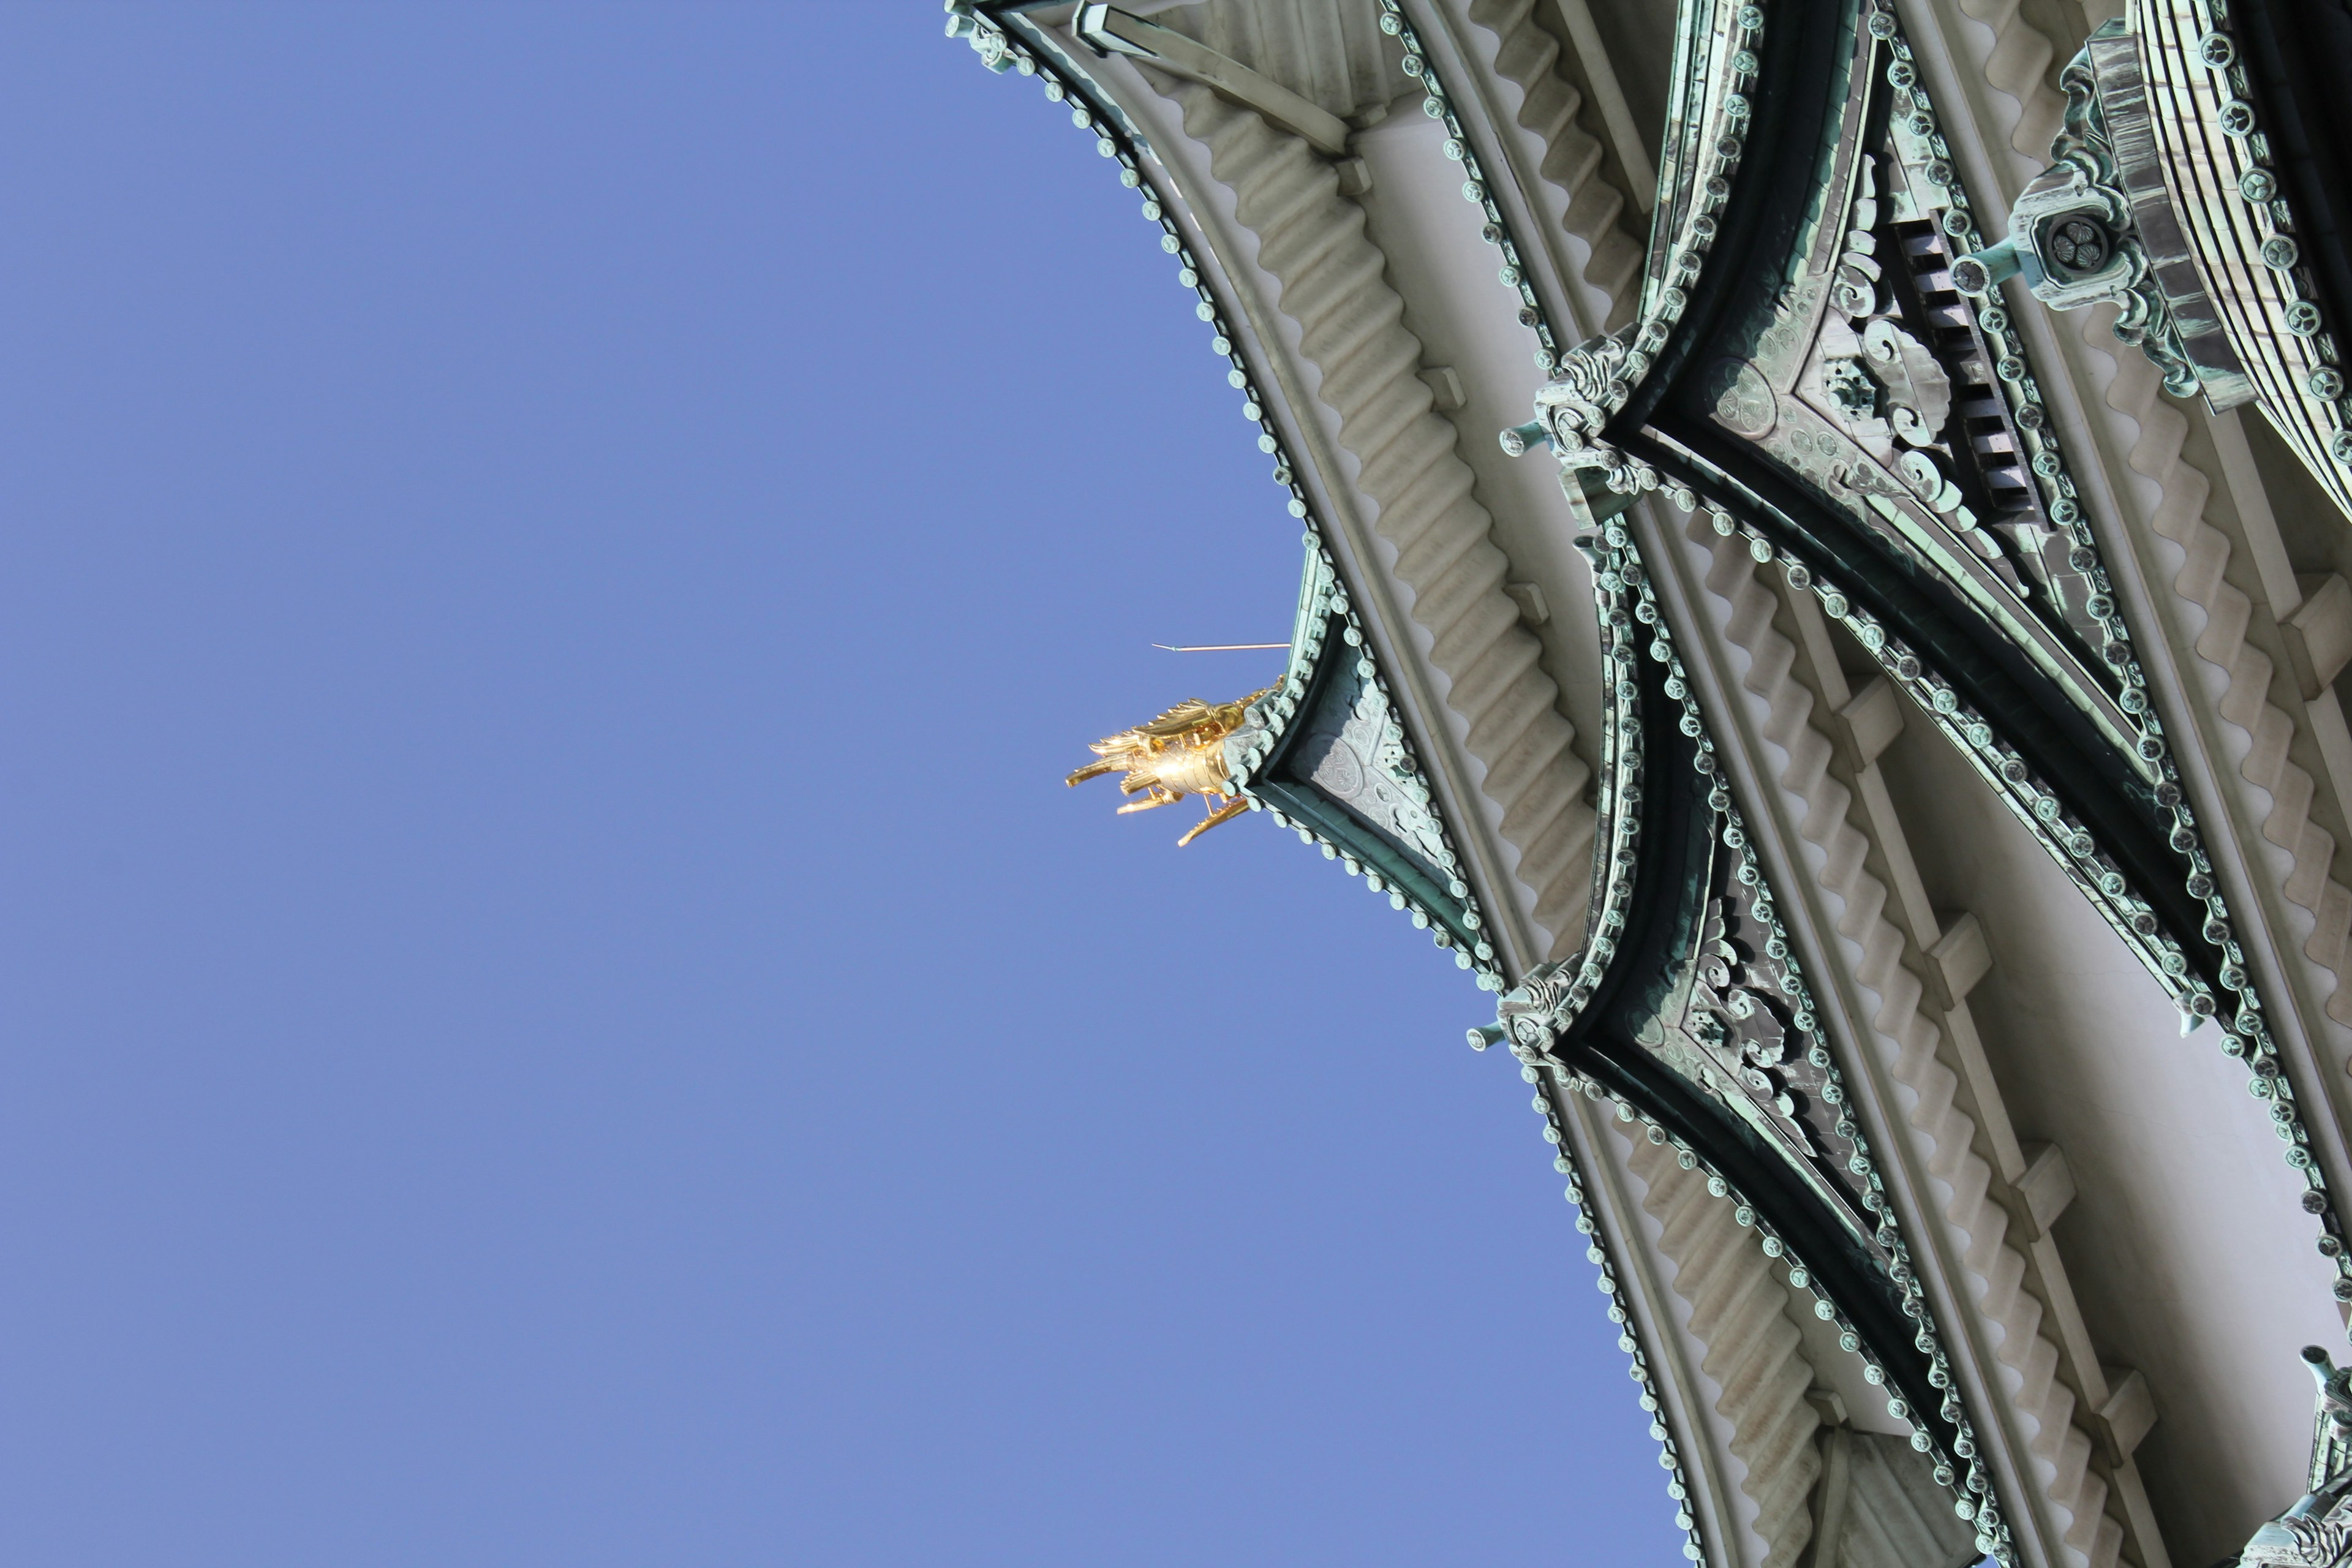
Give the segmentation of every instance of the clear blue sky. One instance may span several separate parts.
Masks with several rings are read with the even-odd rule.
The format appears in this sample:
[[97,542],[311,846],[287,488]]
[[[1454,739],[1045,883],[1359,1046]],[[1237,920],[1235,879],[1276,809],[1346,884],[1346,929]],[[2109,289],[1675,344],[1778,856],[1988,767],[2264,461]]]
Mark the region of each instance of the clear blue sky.
[[1260,818],[1175,850],[1180,812],[1116,819],[1110,786],[1062,789],[1087,741],[1188,695],[1238,696],[1274,656],[1173,657],[1147,645],[1286,636],[1298,540],[1153,231],[1065,111],[942,38],[933,4],[437,5],[13,5],[0,21],[0,1562],[43,1565],[1382,1564],[1680,1562],[1654,1452],[1514,1063],[1460,1043],[1492,1003],[1381,900]]

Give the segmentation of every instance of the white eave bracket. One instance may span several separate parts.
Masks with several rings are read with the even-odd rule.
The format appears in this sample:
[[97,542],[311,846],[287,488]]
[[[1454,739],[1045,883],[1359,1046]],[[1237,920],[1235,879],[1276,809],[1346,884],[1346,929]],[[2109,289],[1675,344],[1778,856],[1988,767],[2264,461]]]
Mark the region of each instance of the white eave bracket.
[[1344,121],[1273,79],[1177,32],[1102,4],[1082,5],[1072,25],[1076,37],[1097,49],[1125,55],[1177,76],[1202,83],[1231,100],[1255,110],[1271,122],[1298,135],[1331,157],[1345,157],[1349,128]]

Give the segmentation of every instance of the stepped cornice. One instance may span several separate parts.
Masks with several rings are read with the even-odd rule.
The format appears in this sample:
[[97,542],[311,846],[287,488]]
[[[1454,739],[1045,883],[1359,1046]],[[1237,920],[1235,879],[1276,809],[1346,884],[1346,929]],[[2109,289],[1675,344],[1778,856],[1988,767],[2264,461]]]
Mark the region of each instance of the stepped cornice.
[[1365,233],[1362,212],[1339,193],[1337,173],[1301,142],[1196,83],[1171,83],[1187,132],[1207,148],[1215,176],[1234,193],[1235,216],[1257,237],[1257,265],[1276,282],[1278,308],[1297,325],[1299,353],[1320,373],[1317,396],[1337,415],[1339,441],[1357,460],[1353,486],[1370,501],[1373,525],[1432,664],[1445,679],[1444,700],[1494,813],[1496,833],[1516,851],[1515,879],[1546,955],[1580,941],[1594,818],[1581,796],[1590,771],[1574,750],[1574,731],[1558,709],[1558,689],[1539,667],[1540,647],[1506,589],[1509,563],[1492,541],[1493,521],[1475,498],[1474,475],[1455,453],[1456,431],[1434,412],[1431,388],[1420,376],[1423,349],[1403,323],[1404,303],[1384,279],[1385,260]]
[[[2017,1412],[2016,1440],[2032,1458],[2035,1492],[2048,1500],[2064,1560],[2082,1568],[2111,1568],[2125,1541],[2124,1525],[2108,1513],[2108,1485],[2089,1463],[2097,1437],[2077,1423],[2075,1392],[2056,1374],[2065,1353],[2047,1327],[2047,1305],[2029,1285],[2029,1259],[2011,1240],[2011,1211],[1994,1197],[2000,1178],[1978,1151],[1980,1129],[1963,1105],[1960,1076],[1944,1058],[1946,1042],[1917,973],[1918,952],[1890,917],[1891,891],[1871,868],[1885,857],[1857,816],[1852,791],[1835,775],[1836,745],[1813,689],[1800,677],[1801,651],[1774,624],[1781,601],[1761,582],[1752,552],[1692,518],[1685,537],[1705,562],[1704,587],[1721,607],[1724,637],[1748,658],[1739,683],[1754,702],[1757,731],[1783,759],[1771,783],[1786,794],[1798,834],[1821,853],[1809,860],[1837,932],[1848,944],[1849,973],[1875,1002],[1862,1030],[1881,1071],[1903,1092],[1882,1097],[1882,1105],[1901,1105],[1946,1226],[1946,1254],[1958,1265],[1978,1315],[1997,1331],[1982,1340],[2005,1373],[2002,1404]],[[2142,1563],[2163,1562],[2158,1542],[2133,1554]]]
[[1582,92],[1562,73],[1563,53],[1558,41],[1536,19],[1539,0],[1473,0],[1466,16],[1496,39],[1493,69],[1520,90],[1516,123],[1538,140],[1542,151],[1536,172],[1561,195],[1556,223],[1584,247],[1584,258],[1571,278],[1605,301],[1593,330],[1612,331],[1631,320],[1637,306],[1646,236],[1627,226],[1628,217],[1639,220],[1625,195],[1607,176],[1603,144],[1577,123],[1585,105]]
[[2290,862],[2274,882],[2284,899],[2312,914],[2315,927],[2302,947],[2303,955],[2326,972],[2333,983],[2325,994],[2325,1013],[2337,1022],[2352,1026],[2352,891],[2335,872],[2336,836],[2312,816],[2320,783],[2291,755],[2297,731],[2308,722],[2271,699],[2278,663],[2249,637],[2257,609],[2253,598],[2228,580],[2234,552],[2231,534],[2206,516],[2213,480],[2184,455],[2190,419],[2166,401],[2155,368],[2111,338],[2103,316],[2084,321],[2082,338],[2095,351],[2113,357],[2116,368],[2103,401],[2137,427],[2126,458],[2133,470],[2153,484],[2154,498],[2142,512],[2148,529],[2179,547],[2183,558],[2169,582],[2175,594],[2202,613],[2204,624],[2192,644],[2200,658],[2225,674],[2227,683],[2216,700],[2200,684],[2183,686],[2182,700],[2203,706],[2246,738],[2247,749],[2231,772],[2261,795],[2242,793],[2265,840],[2287,852]]
[[1755,1508],[1748,1525],[1765,1547],[1758,1568],[1792,1568],[1812,1537],[1810,1495],[1822,1468],[1816,1439],[1821,1422],[1807,1398],[1817,1379],[1788,1311],[1789,1298],[1751,1230],[1736,1223],[1732,1204],[1709,1191],[1705,1174],[1682,1168],[1672,1146],[1652,1142],[1632,1123],[1617,1123],[1632,1173],[1643,1185],[1642,1206],[1660,1225],[1659,1247],[1675,1266],[1671,1286],[1687,1305],[1686,1331],[1704,1347],[1701,1368],[1718,1391],[1715,1408],[1732,1426],[1728,1449],[1745,1468],[1739,1486]]

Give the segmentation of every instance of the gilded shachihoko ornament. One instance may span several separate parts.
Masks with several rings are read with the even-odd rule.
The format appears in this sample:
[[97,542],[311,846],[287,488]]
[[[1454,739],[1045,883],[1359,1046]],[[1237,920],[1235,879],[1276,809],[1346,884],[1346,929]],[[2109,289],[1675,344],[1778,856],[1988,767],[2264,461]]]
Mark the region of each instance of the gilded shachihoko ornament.
[[1241,726],[1248,706],[1267,693],[1261,691],[1235,701],[1216,705],[1189,698],[1151,721],[1091,743],[1097,759],[1068,774],[1066,783],[1071,786],[1111,772],[1122,772],[1121,794],[1139,797],[1118,808],[1121,815],[1170,805],[1189,795],[1200,795],[1209,807],[1206,816],[1178,839],[1180,847],[1247,810],[1247,803],[1233,790],[1223,742]]

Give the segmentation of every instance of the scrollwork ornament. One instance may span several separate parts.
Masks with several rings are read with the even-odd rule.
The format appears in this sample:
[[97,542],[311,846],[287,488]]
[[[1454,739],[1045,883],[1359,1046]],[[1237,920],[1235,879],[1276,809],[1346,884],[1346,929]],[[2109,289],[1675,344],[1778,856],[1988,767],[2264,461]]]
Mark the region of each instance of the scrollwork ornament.
[[2002,278],[2021,274],[2033,295],[2054,310],[2109,303],[2120,311],[2111,329],[2118,341],[2137,347],[2158,367],[2168,393],[2185,398],[2202,385],[2178,321],[2155,274],[2110,131],[2094,51],[2105,41],[2128,36],[2119,20],[2105,24],[2061,73],[2067,101],[2061,130],[2052,142],[2053,163],[2021,189],[2011,208],[2008,237],[1954,264],[1952,277],[1958,290],[1983,299]]
[[2352,1374],[2336,1368],[2326,1352],[2317,1347],[2306,1347],[2302,1357],[2318,1384],[2311,1455],[2307,1469],[2306,1492],[2289,1509],[2257,1530],[2237,1560],[2243,1568],[2344,1568],[2352,1562],[2352,1470],[2346,1462],[2352,1455]]
[[1580,344],[1560,359],[1552,379],[1538,390],[1534,400],[1536,420],[1501,434],[1505,451],[1516,457],[1540,444],[1550,447],[1565,473],[1591,472],[1599,476],[1609,491],[1629,497],[1656,487],[1655,469],[1605,438],[1603,432],[1610,419],[1624,405],[1633,386],[1649,369],[1649,356],[1634,345],[1641,331],[1639,322]]

